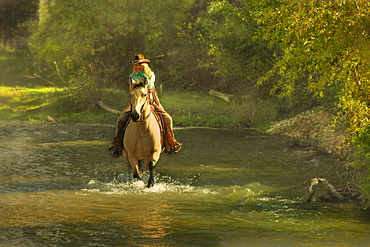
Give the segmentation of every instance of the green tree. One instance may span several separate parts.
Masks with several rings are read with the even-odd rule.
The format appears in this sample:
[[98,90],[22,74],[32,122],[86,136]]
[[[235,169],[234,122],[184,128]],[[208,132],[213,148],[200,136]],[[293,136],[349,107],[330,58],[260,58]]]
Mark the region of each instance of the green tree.
[[369,46],[370,2],[366,0],[345,1],[341,0],[326,1],[322,0],[255,0],[245,1],[241,0],[230,1],[213,1],[207,12],[200,20],[202,24],[202,37],[210,46],[209,54],[213,57],[216,70],[224,79],[224,88],[237,88],[239,92],[246,93],[246,88],[240,87],[240,81],[244,85],[256,85],[259,89],[258,93],[261,97],[268,90],[270,94],[279,96],[281,103],[288,103],[289,107],[281,105],[281,110],[285,108],[289,110],[296,108],[303,110],[319,105],[338,109],[337,120],[348,126],[349,131],[357,148],[357,162],[352,164],[361,170],[364,178],[361,185],[364,201],[370,207],[370,169],[368,159],[369,141],[368,135],[370,96],[370,52]]
[[40,22],[35,23],[32,37],[30,39],[29,46],[36,61],[37,68],[42,71],[55,71],[55,76],[61,78],[58,85],[66,85],[82,89],[91,104],[101,97],[99,89],[108,87],[127,89],[128,75],[131,71],[128,61],[137,53],[144,53],[157,66],[166,69],[162,61],[167,59],[179,45],[181,27],[186,17],[186,11],[191,8],[194,2],[193,0],[172,1],[140,0],[116,0],[96,1],[82,0],[78,1],[66,0],[44,1],[43,15]]
[[24,25],[27,21],[37,18],[36,17],[38,5],[38,0],[0,0],[0,47],[21,48],[26,47],[26,38],[28,34],[27,30]]
[[370,173],[369,164],[364,157],[368,157],[369,144],[368,139],[369,112],[370,100],[370,57],[369,46],[370,4],[369,0],[342,1],[338,0],[330,1],[313,0],[301,1],[281,0],[277,1],[263,0],[253,0],[248,2],[253,18],[259,25],[257,36],[273,45],[279,45],[283,53],[276,58],[276,62],[271,70],[258,80],[258,86],[268,82],[273,85],[271,93],[278,93],[282,97],[291,95],[298,90],[302,90],[307,94],[311,94],[324,103],[328,105],[338,106],[339,113],[348,124],[349,130],[357,147],[358,157],[362,157],[355,164],[364,174],[362,185],[365,204],[369,207],[370,191]]
[[213,1],[210,5],[207,11],[199,21],[202,25],[202,30],[201,34],[203,41],[209,45],[209,53],[213,58],[213,64],[217,74],[222,78],[219,85],[225,91],[230,91],[234,93],[246,92],[246,89],[254,85],[256,80],[263,75],[272,66],[274,61],[273,56],[276,51],[275,47],[268,47],[268,43],[264,40],[255,40],[255,33],[257,26],[256,21],[251,18],[249,6],[242,1]]

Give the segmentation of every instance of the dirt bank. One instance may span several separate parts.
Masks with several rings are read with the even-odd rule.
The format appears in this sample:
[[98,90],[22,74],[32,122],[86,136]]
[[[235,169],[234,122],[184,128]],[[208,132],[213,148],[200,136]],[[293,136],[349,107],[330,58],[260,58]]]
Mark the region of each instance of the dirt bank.
[[347,157],[349,153],[349,149],[348,145],[345,145],[348,134],[344,128],[336,127],[333,126],[332,113],[324,110],[312,110],[300,114],[291,118],[274,123],[271,126],[265,133],[280,135],[291,137],[291,145],[313,146],[327,153],[342,157]]

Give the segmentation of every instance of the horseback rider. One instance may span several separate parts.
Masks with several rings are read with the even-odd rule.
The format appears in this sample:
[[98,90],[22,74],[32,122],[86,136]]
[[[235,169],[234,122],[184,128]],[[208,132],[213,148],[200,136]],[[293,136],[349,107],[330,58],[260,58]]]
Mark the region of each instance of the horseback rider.
[[[138,84],[143,83],[147,80],[147,87],[152,104],[155,109],[161,116],[163,120],[164,126],[164,130],[166,133],[164,140],[164,145],[166,153],[176,153],[180,151],[182,144],[178,143],[175,139],[173,129],[172,118],[164,109],[160,102],[157,94],[155,88],[155,75],[153,71],[149,67],[150,60],[146,59],[143,54],[137,54],[134,59],[129,62],[133,65],[133,73],[130,74],[129,79],[129,88],[130,92],[133,90],[134,86]],[[123,141],[124,131],[127,124],[130,118],[131,110],[131,104],[122,111],[116,122],[116,129],[115,136],[108,150],[109,150],[112,157],[117,158],[122,154],[123,146]]]

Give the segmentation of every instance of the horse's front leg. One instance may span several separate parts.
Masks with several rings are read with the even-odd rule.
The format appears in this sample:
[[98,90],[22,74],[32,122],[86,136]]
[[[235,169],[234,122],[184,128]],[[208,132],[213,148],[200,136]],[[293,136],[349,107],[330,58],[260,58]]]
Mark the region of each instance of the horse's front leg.
[[147,186],[147,188],[150,188],[154,186],[155,181],[154,174],[156,162],[152,160],[149,163],[149,178]]
[[137,179],[141,180],[140,172],[138,166],[137,164],[133,170],[133,177]]
[[149,174],[150,174],[147,187],[149,188],[153,186],[155,182],[154,174],[156,165],[158,160],[159,160],[161,151],[154,151],[151,157],[151,159],[148,166],[149,166]]
[[136,158],[132,157],[129,157],[128,160],[128,162],[133,172],[133,177],[141,180],[140,172],[139,168],[139,164],[140,160],[139,162]]

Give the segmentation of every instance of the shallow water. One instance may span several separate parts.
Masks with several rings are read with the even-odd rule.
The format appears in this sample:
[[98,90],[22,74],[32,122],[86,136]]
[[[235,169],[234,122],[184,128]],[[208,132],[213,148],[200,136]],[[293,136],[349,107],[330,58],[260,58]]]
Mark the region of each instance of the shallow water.
[[306,194],[310,179],[323,176],[336,187],[341,189],[341,163],[329,156],[301,148],[287,147],[285,138],[263,135],[248,130],[176,129],[177,138],[183,143],[183,151],[173,155],[162,154],[156,170],[156,185],[149,189],[145,188],[147,173],[142,181],[133,180],[122,159],[112,159],[106,150],[114,131],[114,126],[96,125],[32,123],[0,121],[0,246],[317,246],[370,246],[370,219],[367,211],[363,211],[356,203],[304,203],[301,198]]

